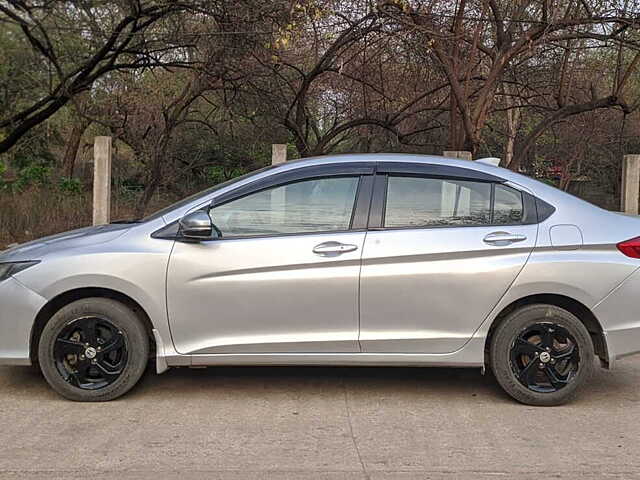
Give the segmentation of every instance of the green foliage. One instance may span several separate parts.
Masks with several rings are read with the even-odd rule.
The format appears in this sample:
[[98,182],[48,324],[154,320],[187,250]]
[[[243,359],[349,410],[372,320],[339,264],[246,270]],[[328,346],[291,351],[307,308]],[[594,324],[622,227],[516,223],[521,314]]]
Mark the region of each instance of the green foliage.
[[58,188],[61,193],[69,195],[78,195],[82,193],[82,183],[79,179],[66,177],[61,177],[58,184]]
[[42,165],[35,164],[23,168],[19,171],[18,176],[12,187],[18,191],[22,191],[31,186],[42,186],[50,184],[50,177],[52,169],[49,167]]
[[239,167],[233,168],[226,168],[222,166],[211,166],[206,169],[206,179],[208,183],[213,184],[217,184],[247,173],[247,171]]
[[63,142],[61,137],[56,133],[47,132],[45,127],[33,129],[26,134],[23,141],[18,144],[12,151],[12,158],[10,162],[12,168],[20,170],[35,165],[47,166],[49,167],[55,165],[56,161],[56,157],[51,150],[52,145],[61,145]]
[[6,173],[7,169],[7,168],[4,162],[0,160],[0,191],[5,190],[9,187],[4,177]]
[[35,165],[48,166],[55,163],[55,158],[50,152],[45,150],[39,151],[31,151],[28,150],[16,152],[13,163],[16,167],[23,169]]
[[[233,2],[211,1],[196,15],[189,8],[149,25],[148,35],[138,30],[115,65],[141,66],[109,72],[74,90],[83,65],[99,51],[122,17],[137,14],[143,6],[191,3],[161,0],[48,2],[28,0],[4,3],[0,33],[0,118],[18,120],[2,123],[0,142],[22,123],[19,114],[31,107],[47,110],[51,92],[70,102],[59,102],[46,114],[47,124],[34,123],[0,162],[0,206],[12,193],[49,193],[73,203],[84,189],[81,181],[60,176],[72,172],[90,182],[86,167],[94,135],[114,136],[113,162],[114,196],[134,204],[144,191],[177,197],[271,164],[271,144],[289,142],[287,159],[318,154],[385,151],[438,154],[447,149],[477,148],[476,155],[504,157],[507,139],[516,159],[511,166],[550,183],[572,182],[571,176],[607,179],[608,189],[617,197],[621,154],[640,151],[640,108],[622,118],[618,110],[589,112],[552,122],[525,155],[519,151],[524,141],[554,111],[617,91],[632,108],[640,106],[640,77],[633,43],[639,40],[637,1],[618,9],[618,2],[583,1],[595,19],[615,6],[622,21],[606,22],[596,28],[580,9],[568,13],[570,26],[556,31],[567,38],[566,45],[543,35],[517,55],[498,58],[488,54],[498,43],[489,17],[478,35],[473,15],[486,10],[483,0],[471,0],[459,9],[462,20],[459,33],[447,35],[457,11],[452,2],[433,0],[433,13],[427,14],[409,0],[350,1]],[[514,44],[526,37],[526,29],[539,27],[541,11],[532,0],[520,9],[505,1],[496,3],[504,19],[518,27],[509,40]],[[53,51],[55,63],[25,35],[22,23],[5,14],[23,4],[32,6],[33,38]],[[188,60],[192,69],[145,67],[149,47],[169,61]],[[588,39],[588,31],[600,36],[612,29],[624,34],[624,44]],[[435,50],[439,50],[459,71],[448,74]],[[458,84],[467,101],[451,101],[452,83]],[[116,60],[115,49],[94,68]],[[402,28],[415,16],[420,28]],[[496,71],[495,83],[487,83],[486,71]],[[83,131],[75,128],[89,118],[94,122]],[[236,13],[225,14],[232,3]],[[628,77],[623,89],[616,83]]]
[[134,177],[119,178],[116,176],[113,180],[114,184],[115,194],[118,199],[130,202],[136,201],[140,196],[144,189],[144,184],[138,179]]

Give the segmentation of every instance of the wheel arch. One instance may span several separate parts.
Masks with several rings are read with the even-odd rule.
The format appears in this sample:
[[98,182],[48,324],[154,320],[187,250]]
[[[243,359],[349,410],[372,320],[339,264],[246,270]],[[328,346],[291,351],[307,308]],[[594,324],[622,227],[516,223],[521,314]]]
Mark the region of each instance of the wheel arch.
[[581,302],[571,297],[559,294],[545,293],[526,296],[514,301],[505,307],[494,319],[488,331],[485,342],[485,364],[488,364],[490,347],[493,334],[497,328],[510,313],[524,306],[535,304],[544,304],[553,305],[565,309],[577,317],[585,326],[591,337],[594,346],[594,350],[596,354],[605,368],[609,368],[609,359],[606,341],[602,326],[593,312]]
[[130,308],[138,317],[142,322],[149,337],[150,353],[150,357],[155,357],[156,347],[156,341],[153,332],[154,327],[149,316],[142,306],[135,300],[129,296],[119,291],[107,288],[97,287],[88,287],[84,288],[79,288],[67,291],[58,295],[49,301],[41,308],[36,317],[31,331],[29,349],[30,359],[33,365],[37,365],[38,361],[38,348],[41,335],[45,326],[55,313],[65,306],[75,301],[86,298],[108,298],[119,302]]

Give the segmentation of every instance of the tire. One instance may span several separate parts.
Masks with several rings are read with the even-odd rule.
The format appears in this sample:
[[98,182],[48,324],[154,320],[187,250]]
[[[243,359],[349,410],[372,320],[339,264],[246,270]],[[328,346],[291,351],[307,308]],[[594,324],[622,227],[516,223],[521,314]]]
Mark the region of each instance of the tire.
[[542,304],[536,304],[523,307],[509,314],[495,331],[491,341],[490,352],[490,366],[499,384],[512,397],[521,403],[537,406],[552,406],[564,404],[572,399],[594,372],[594,347],[590,336],[584,325],[576,316],[557,306]]
[[135,313],[122,303],[111,299],[101,298],[86,298],[74,302],[64,307],[54,314],[44,328],[39,343],[38,351],[41,370],[46,380],[55,391],[69,400],[85,402],[100,402],[113,400],[125,394],[139,381],[147,366],[149,353],[149,339],[145,327]]

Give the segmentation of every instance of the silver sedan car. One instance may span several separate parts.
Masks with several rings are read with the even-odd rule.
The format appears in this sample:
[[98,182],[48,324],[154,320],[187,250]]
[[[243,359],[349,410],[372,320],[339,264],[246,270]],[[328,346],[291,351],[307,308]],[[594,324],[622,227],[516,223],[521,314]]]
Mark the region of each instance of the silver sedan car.
[[87,228],[20,245],[0,254],[0,364],[39,365],[50,386],[66,398],[79,401],[104,401],[116,398],[135,386],[152,358],[159,374],[170,367],[221,365],[361,365],[489,367],[506,392],[521,403],[555,406],[570,399],[593,372],[596,355],[603,367],[611,369],[619,358],[640,351],[640,219],[605,211],[540,182],[481,161],[472,162],[418,155],[370,154],[303,159],[264,169],[209,189],[139,221]]

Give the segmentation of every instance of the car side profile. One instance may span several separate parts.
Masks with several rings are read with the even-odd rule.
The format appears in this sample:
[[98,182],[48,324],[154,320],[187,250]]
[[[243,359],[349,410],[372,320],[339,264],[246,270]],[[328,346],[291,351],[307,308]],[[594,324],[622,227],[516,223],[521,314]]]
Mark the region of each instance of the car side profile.
[[224,365],[343,365],[490,367],[502,388],[517,401],[533,405],[555,405],[568,401],[592,374],[597,356],[604,368],[614,368],[617,359],[640,351],[640,305],[635,298],[640,290],[640,218],[605,211],[546,184],[481,161],[471,162],[432,156],[388,154],[357,154],[304,159],[269,167],[216,186],[139,221],[89,227],[20,245],[0,253],[0,365],[38,365],[52,388],[69,400],[102,402],[122,396],[138,382],[152,357],[159,374],[170,367]]

